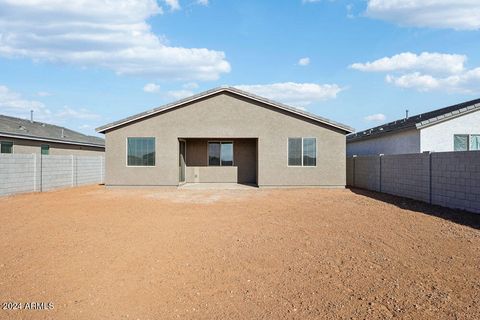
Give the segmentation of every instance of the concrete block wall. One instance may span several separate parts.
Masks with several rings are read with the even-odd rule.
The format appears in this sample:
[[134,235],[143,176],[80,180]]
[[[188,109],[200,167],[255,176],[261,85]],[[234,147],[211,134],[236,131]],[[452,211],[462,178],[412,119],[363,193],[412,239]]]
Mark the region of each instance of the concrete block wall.
[[426,202],[430,202],[430,192],[429,167],[430,157],[428,153],[422,154],[385,155],[380,157],[381,165],[382,169],[381,174],[381,192],[397,195]]
[[448,152],[413,154],[366,156],[347,157],[347,185],[360,188],[387,193],[452,208],[459,209],[480,213],[480,151],[470,151],[466,152]]
[[352,186],[354,183],[354,174],[353,176],[354,168],[354,158],[352,157],[347,157],[346,162],[346,171],[347,169],[346,176],[346,184]]
[[0,195],[36,191],[38,187],[36,179],[39,178],[37,174],[36,158],[34,155],[26,154],[27,155],[0,154]]
[[356,187],[376,191],[380,191],[380,158],[377,156],[362,156],[360,157],[355,157],[354,162],[354,174],[355,174],[353,179]]
[[468,152],[452,152],[432,153],[432,182],[431,186],[432,190],[432,203],[444,206],[463,209],[474,212],[480,212],[480,151],[472,151]]
[[92,184],[94,183],[103,182],[104,161],[104,157],[88,156],[90,157],[84,156],[86,157],[76,157],[76,170],[75,175],[76,185]]
[[58,156],[51,155],[47,156],[43,156],[41,161],[42,167],[41,173],[42,191],[47,191],[59,188],[66,187],[70,187],[75,186],[74,176],[75,172],[74,161],[74,156]]
[[53,155],[43,156],[36,154],[2,154],[0,157],[0,196],[5,195],[28,192],[46,191],[58,188],[69,187],[85,184],[104,183],[104,157],[98,156],[55,156]]

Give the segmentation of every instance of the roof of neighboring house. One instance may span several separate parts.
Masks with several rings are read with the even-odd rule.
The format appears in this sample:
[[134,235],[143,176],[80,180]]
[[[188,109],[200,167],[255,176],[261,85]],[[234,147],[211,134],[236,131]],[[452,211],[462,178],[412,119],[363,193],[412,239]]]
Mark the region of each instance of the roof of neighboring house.
[[365,139],[374,138],[387,134],[399,132],[404,130],[415,129],[420,129],[464,115],[473,112],[480,110],[480,99],[476,99],[428,112],[401,119],[385,124],[361,131],[362,132],[353,133],[347,136],[347,142],[351,142]]
[[167,110],[181,106],[195,101],[204,98],[220,93],[226,92],[260,102],[268,105],[315,121],[339,129],[348,133],[353,132],[354,129],[346,125],[330,120],[308,112],[303,111],[293,107],[262,97],[253,94],[233,87],[218,87],[174,102],[134,115],[96,128],[96,132],[105,133],[106,131],[131,122],[163,112]]
[[13,117],[2,115],[0,115],[0,136],[5,137],[9,137],[21,139],[35,140],[87,146],[100,147],[104,147],[105,144],[103,139],[99,137],[85,135],[81,133],[62,127],[50,124]]

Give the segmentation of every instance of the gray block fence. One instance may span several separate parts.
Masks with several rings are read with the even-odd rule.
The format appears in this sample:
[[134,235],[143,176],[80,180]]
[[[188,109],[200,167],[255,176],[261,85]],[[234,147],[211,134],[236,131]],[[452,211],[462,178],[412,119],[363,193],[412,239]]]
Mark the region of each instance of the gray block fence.
[[368,156],[359,156],[347,157],[347,185],[354,187],[376,191],[418,200],[433,204],[480,213],[480,151],[469,151],[467,152],[447,152],[412,154]]
[[68,155],[64,156],[29,154],[0,154],[0,196],[28,192],[36,192],[47,191],[60,188],[72,187],[89,184],[98,184],[104,182],[104,156],[80,156]]

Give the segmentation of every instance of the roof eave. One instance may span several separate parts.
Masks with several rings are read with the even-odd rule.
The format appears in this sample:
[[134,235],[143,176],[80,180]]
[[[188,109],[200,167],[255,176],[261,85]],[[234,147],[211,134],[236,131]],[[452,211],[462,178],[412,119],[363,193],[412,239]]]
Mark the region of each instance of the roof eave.
[[347,143],[354,142],[371,139],[393,134],[400,133],[411,130],[416,130],[417,128],[413,125],[409,126],[407,126],[403,128],[393,130],[385,131],[380,133],[365,135],[360,136],[352,138],[349,139],[347,135]]
[[22,135],[13,133],[5,132],[0,132],[0,136],[5,137],[21,139],[27,140],[44,141],[58,143],[74,145],[88,146],[93,147],[105,148],[105,145],[92,143],[74,141],[70,140],[64,140],[49,138],[36,136]]
[[461,109],[456,113],[452,113],[451,115],[441,117],[441,118],[437,117],[429,119],[419,122],[415,124],[417,129],[422,129],[444,122],[475,112],[480,111],[480,103],[476,103],[478,104]]

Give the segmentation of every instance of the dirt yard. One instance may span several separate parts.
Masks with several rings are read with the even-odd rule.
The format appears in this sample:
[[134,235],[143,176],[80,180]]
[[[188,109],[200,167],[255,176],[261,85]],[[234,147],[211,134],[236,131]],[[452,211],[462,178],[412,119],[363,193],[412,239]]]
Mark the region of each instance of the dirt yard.
[[3,308],[20,308],[16,310],[0,310],[0,319],[391,319],[480,319],[480,217],[393,197],[356,190],[296,189],[286,190],[247,190],[105,189],[101,185],[39,194],[20,195],[0,198],[0,300]]

